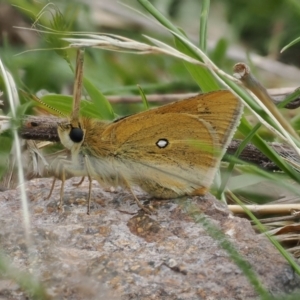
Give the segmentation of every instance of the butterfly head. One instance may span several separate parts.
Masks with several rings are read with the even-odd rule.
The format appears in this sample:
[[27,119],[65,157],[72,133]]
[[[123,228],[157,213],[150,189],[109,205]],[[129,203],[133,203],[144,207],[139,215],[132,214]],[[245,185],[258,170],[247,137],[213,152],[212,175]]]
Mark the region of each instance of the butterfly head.
[[72,151],[74,151],[77,149],[79,149],[82,144],[84,140],[85,135],[85,131],[81,126],[79,122],[77,126],[75,126],[70,123],[60,123],[58,126],[58,133],[60,140],[63,145],[63,146]]

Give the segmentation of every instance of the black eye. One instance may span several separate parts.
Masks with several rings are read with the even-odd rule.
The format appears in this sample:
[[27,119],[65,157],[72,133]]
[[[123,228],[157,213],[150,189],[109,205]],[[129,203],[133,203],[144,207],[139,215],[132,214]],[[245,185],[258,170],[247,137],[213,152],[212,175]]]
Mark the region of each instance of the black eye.
[[77,143],[81,142],[83,139],[84,134],[82,129],[80,128],[72,128],[69,134],[70,139],[74,142]]

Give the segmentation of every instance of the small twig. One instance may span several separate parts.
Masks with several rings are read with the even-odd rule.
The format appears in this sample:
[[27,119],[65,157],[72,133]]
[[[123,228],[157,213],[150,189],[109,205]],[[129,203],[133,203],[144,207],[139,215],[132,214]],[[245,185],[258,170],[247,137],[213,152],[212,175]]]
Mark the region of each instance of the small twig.
[[[184,93],[180,94],[153,94],[147,95],[147,102],[164,103],[168,103],[180,100],[189,98],[197,95],[199,93]],[[273,101],[276,105],[281,102],[290,94],[298,88],[294,88],[274,89],[269,89],[267,90],[271,97]],[[126,96],[107,96],[106,98],[112,103],[141,103],[141,97],[138,95],[130,95]],[[300,107],[300,96],[293,101],[287,104],[284,108],[291,109],[295,109]]]
[[51,116],[29,116],[25,117],[21,127],[18,132],[23,139],[27,139],[43,141],[58,142],[60,141],[58,136],[57,129],[58,123],[67,122],[67,119]]
[[[286,214],[291,213],[291,212],[296,210],[300,210],[300,204],[283,204],[279,205],[245,205],[252,213],[261,214],[259,215],[266,214]],[[228,207],[232,212],[236,214],[240,214],[245,213],[244,209],[239,205],[228,205]]]
[[[272,223],[278,222],[295,221],[299,221],[300,218],[299,211],[296,213],[292,213],[292,215],[288,215],[277,217],[273,217],[261,219],[259,221],[264,224],[268,224],[272,225]],[[255,223],[253,221],[249,221],[254,225]]]

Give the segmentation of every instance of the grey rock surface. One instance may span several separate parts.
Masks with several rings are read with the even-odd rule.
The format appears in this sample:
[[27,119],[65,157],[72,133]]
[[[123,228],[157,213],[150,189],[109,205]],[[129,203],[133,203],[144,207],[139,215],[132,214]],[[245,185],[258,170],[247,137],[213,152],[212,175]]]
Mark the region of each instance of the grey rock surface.
[[[30,202],[32,245],[30,260],[25,241],[21,203],[18,191],[10,190],[0,193],[0,204],[1,248],[11,260],[13,265],[21,270],[27,270],[39,279],[52,299],[246,299],[257,299],[258,295],[243,273],[231,260],[226,252],[219,246],[218,241],[211,238],[201,225],[196,223],[185,211],[182,204],[175,200],[163,201],[147,200],[147,196],[137,191],[139,199],[151,204],[157,213],[149,216],[138,209],[131,194],[121,190],[114,192],[105,191],[95,181],[92,192],[93,203],[90,216],[86,214],[87,180],[79,188],[71,185],[79,179],[71,179],[66,182],[63,211],[58,210],[57,206],[60,186],[58,182],[51,198],[45,201],[44,197],[48,194],[52,179],[36,179],[25,184]],[[256,272],[264,287],[272,294],[276,295],[294,292],[300,285],[300,281],[288,264],[266,238],[256,235],[248,220],[232,216],[225,206],[211,195],[186,199],[198,207],[214,225],[223,231]],[[0,299],[26,299],[26,293],[13,281],[0,276]]]

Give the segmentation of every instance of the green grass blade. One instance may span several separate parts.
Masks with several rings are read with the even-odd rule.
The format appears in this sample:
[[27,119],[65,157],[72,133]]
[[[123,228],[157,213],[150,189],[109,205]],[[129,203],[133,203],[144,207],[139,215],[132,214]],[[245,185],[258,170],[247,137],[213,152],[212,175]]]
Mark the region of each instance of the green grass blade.
[[[191,63],[185,62],[183,62],[186,68],[191,75],[192,77],[199,86],[203,92],[208,92],[221,89],[220,88],[220,87],[211,73],[207,68],[199,66],[197,66]],[[196,58],[190,50],[180,41],[176,38],[175,39],[176,48],[180,51],[188,55]]]
[[185,201],[182,205],[188,214],[193,218],[196,223],[201,224],[211,237],[218,242],[221,247],[227,252],[229,256],[235,264],[239,267],[260,296],[264,299],[268,298],[268,294],[266,290],[262,285],[261,281],[260,281],[258,276],[249,264],[240,254],[235,248],[233,244],[229,240],[224,233],[220,230],[207,218],[205,216],[199,209],[195,204],[189,201]]
[[300,96],[300,90],[299,88],[294,91],[294,92],[289,95],[282,101],[277,105],[278,108],[282,108],[286,106],[286,105],[294,100]]
[[109,120],[113,120],[115,117],[115,115],[111,106],[111,105],[104,95],[86,78],[85,77],[83,81],[84,83],[84,87],[89,95],[92,101],[95,106],[97,113],[97,117],[100,119]]
[[300,37],[299,37],[295,39],[284,47],[280,52],[281,54],[283,52],[292,46],[299,42],[300,42]]
[[17,270],[13,265],[8,262],[8,257],[7,257],[1,253],[0,254],[0,270],[1,276],[7,277],[14,281],[18,283],[20,287],[30,295],[30,299],[38,300],[42,299],[46,300],[48,299],[52,299],[42,284],[36,280],[33,275],[26,272]]
[[210,53],[210,57],[211,59],[215,64],[220,66],[223,65],[227,58],[226,59],[226,55],[228,47],[228,41],[224,38],[220,38],[222,39],[219,39],[213,50]]
[[149,103],[143,90],[140,85],[137,85],[137,86],[139,90],[139,92],[141,96],[142,100],[145,110],[149,110],[150,106],[149,107]]
[[165,27],[181,35],[182,34],[180,30],[175,26],[160,12],[147,0],[138,0],[139,3],[155,18]]
[[[220,88],[216,81],[214,77],[208,69],[204,67],[196,66],[185,62],[185,65],[192,76],[197,83],[200,87],[203,92],[207,92],[220,89]],[[182,31],[175,26],[147,0],[138,0],[139,3],[155,18],[165,27],[169,30],[174,32],[181,36],[186,37]],[[177,49],[185,54],[189,55],[202,61],[198,54],[187,44],[182,41],[175,36],[175,42]]]
[[210,0],[203,0],[202,3],[201,7],[200,22],[200,27],[199,34],[200,32],[199,41],[199,45],[202,50],[202,51],[206,53],[207,49],[207,27],[208,17],[210,5]]

